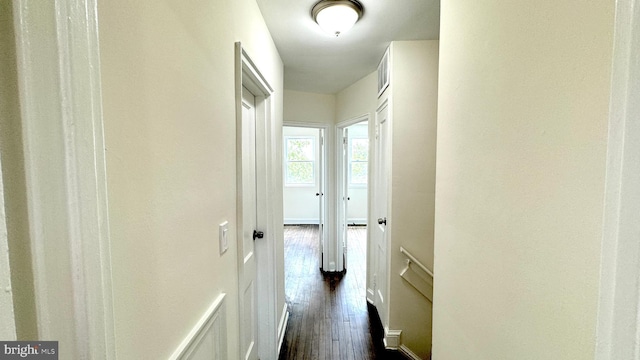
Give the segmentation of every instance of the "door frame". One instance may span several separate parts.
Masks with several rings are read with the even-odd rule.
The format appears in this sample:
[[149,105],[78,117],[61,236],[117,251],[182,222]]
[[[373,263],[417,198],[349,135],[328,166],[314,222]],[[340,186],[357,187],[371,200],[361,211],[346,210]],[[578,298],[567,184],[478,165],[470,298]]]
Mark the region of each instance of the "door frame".
[[[324,134],[323,146],[321,146],[322,156],[324,159],[324,168],[320,170],[323,178],[321,181],[327,194],[333,193],[334,184],[330,180],[329,170],[331,167],[329,164],[330,157],[328,155],[328,150],[333,142],[333,138],[329,129],[330,125],[328,124],[313,122],[287,121],[283,121],[283,127],[293,127],[310,128],[323,130]],[[325,198],[324,209],[324,214],[319,214],[323,218],[324,224],[321,234],[319,256],[320,271],[325,271],[331,268],[331,263],[335,264],[335,261],[332,261],[333,257],[332,247],[329,243],[329,235],[333,229],[334,211],[327,211],[327,209],[333,209],[332,197],[330,196]],[[280,159],[281,163],[284,160]]]
[[[53,2],[34,0],[14,0],[13,9],[24,154],[30,244],[33,270],[38,334],[41,339],[54,339],[68,345],[69,357],[116,359],[114,325],[105,151],[103,127],[97,8],[97,0],[57,0]],[[68,297],[71,301],[59,302],[60,296]]]
[[0,249],[3,249],[0,252],[0,289],[7,289],[9,290],[0,292],[0,322],[3,326],[0,326],[0,338],[12,341],[16,341],[16,332],[13,299],[13,294],[11,290],[11,276],[8,252],[8,236],[6,223],[4,193],[5,191],[2,174],[2,160],[0,156]]
[[[348,181],[348,175],[345,169],[347,160],[343,154],[343,148],[344,144],[342,140],[345,129],[353,125],[366,121],[368,122],[368,131],[367,133],[370,140],[370,123],[371,113],[367,113],[339,122],[336,126],[336,145],[335,149],[336,157],[336,192],[335,201],[338,206],[336,208],[336,241],[335,245],[336,257],[336,271],[340,272],[345,270],[345,257],[347,238],[347,231],[342,231],[341,227],[344,220],[344,227],[348,226],[347,221],[347,215],[343,209],[342,203],[348,195],[345,192],[345,186],[344,182]],[[369,158],[368,164],[371,164],[371,159]],[[367,196],[367,203],[369,203],[369,196]],[[367,226],[369,216],[367,214]],[[367,184],[368,190],[370,185]]]
[[[258,358],[277,358],[278,338],[276,266],[276,230],[275,217],[269,205],[276,203],[273,194],[269,191],[270,183],[268,174],[273,172],[273,165],[269,160],[270,149],[274,147],[275,135],[273,131],[273,89],[246,51],[240,42],[235,42],[235,49],[236,151],[237,215],[237,230],[236,241],[239,250],[242,242],[242,170],[242,88],[246,86],[255,96],[256,126],[256,147],[257,225],[258,229],[264,229],[264,238],[255,243],[257,277],[256,296],[260,301],[256,303],[258,335]],[[238,289],[240,289],[243,270],[242,252],[238,251]],[[239,291],[238,305],[243,306],[242,291]],[[240,339],[242,335],[242,322],[238,326]]]
[[600,291],[595,360],[640,359],[640,254],[639,240],[640,228],[638,217],[640,210],[640,162],[637,155],[640,151],[640,105],[637,100],[640,96],[640,64],[638,60],[640,52],[640,0],[617,0],[616,5],[609,124],[605,192],[603,236],[602,241]]

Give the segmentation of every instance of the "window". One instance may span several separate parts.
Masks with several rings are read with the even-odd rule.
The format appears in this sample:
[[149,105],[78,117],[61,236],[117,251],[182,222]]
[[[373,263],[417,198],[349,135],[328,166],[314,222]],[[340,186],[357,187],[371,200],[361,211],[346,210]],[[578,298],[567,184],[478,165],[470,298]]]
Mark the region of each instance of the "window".
[[380,97],[385,90],[389,85],[390,80],[389,77],[389,48],[387,48],[379,64],[377,69],[378,77],[378,97]]
[[367,185],[368,163],[368,155],[369,141],[365,138],[353,138],[351,141],[351,145],[349,149],[349,181],[351,185]]
[[287,137],[285,140],[285,185],[315,185],[315,139],[312,137]]

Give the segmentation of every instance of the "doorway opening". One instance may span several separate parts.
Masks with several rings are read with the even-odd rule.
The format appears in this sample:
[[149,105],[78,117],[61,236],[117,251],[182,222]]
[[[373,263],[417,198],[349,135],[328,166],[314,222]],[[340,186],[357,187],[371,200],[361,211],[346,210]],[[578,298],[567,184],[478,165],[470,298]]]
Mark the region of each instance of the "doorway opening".
[[[283,126],[283,199],[285,242],[285,259],[289,258],[288,253],[294,252],[298,253],[312,251],[314,255],[306,259],[314,259],[315,264],[306,264],[307,269],[323,268],[323,255],[325,232],[325,204],[324,199],[326,178],[324,136],[325,128],[294,126]],[[292,273],[285,262],[285,278]],[[287,241],[287,235],[294,234],[295,241]],[[296,272],[303,270],[297,267]]]
[[[320,358],[350,359],[379,358],[393,358],[386,354],[381,340],[375,336],[375,331],[379,326],[370,315],[371,308],[366,301],[367,236],[368,130],[368,115],[350,123],[341,124],[326,131],[330,141],[320,143],[328,144],[325,151],[319,151],[320,155],[329,160],[328,165],[320,167],[321,179],[326,180],[328,192],[322,186],[319,197],[313,187],[294,186],[288,177],[296,177],[295,170],[304,166],[309,169],[312,165],[297,165],[295,161],[305,162],[318,158],[309,155],[301,156],[300,147],[310,148],[309,141],[297,141],[305,136],[323,135],[319,128],[294,129],[296,126],[285,126],[283,130],[284,192],[284,225],[285,296],[290,315],[279,359]],[[294,205],[302,203],[305,211],[319,210],[319,215],[328,217],[329,228],[323,226],[322,221],[304,221],[311,218],[296,214]],[[342,146],[336,146],[334,139],[342,139],[342,131],[347,131],[347,145],[355,144],[342,161]],[[352,203],[362,195],[364,211],[359,212],[356,205],[347,206],[342,210],[343,202],[337,199],[344,194]],[[345,215],[342,228],[336,227],[338,213]],[[346,253],[349,253],[349,272],[344,271]],[[292,190],[299,193],[296,203],[290,199]],[[321,229],[325,230],[327,242],[319,240]],[[344,231],[344,240],[337,241],[339,234]],[[304,174],[311,185],[309,170]],[[318,271],[315,266],[323,263],[327,263]],[[336,256],[342,258],[337,267]],[[350,183],[342,181],[344,174]]]
[[[362,257],[363,261],[357,261],[352,264],[366,264],[367,244],[368,197],[369,169],[369,125],[368,116],[366,115],[338,124],[337,128],[338,134],[337,162],[338,188],[338,256],[338,268],[344,271],[351,267],[351,262],[347,262],[349,258]],[[361,269],[353,269],[366,276],[366,267]]]

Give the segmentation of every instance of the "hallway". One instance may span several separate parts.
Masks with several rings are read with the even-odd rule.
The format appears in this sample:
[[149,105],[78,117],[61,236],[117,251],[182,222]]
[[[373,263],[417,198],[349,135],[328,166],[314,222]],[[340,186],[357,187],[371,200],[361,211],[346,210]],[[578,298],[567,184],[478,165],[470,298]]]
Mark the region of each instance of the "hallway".
[[284,236],[285,246],[285,292],[290,314],[286,332],[279,359],[355,359],[403,359],[400,355],[385,351],[381,340],[382,336],[379,321],[367,304],[365,296],[366,288],[366,227],[358,226],[349,228],[348,245],[347,271],[345,275],[324,275],[319,271],[318,258],[318,225],[299,225],[297,226],[285,226]]

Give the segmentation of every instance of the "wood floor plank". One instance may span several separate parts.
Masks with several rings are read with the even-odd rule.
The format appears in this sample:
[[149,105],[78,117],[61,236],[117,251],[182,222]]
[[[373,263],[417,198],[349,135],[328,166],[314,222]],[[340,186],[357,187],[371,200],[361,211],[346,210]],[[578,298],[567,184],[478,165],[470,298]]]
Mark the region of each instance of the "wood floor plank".
[[350,226],[348,230],[346,273],[331,273],[323,274],[319,269],[318,251],[319,247],[319,233],[317,225],[285,226],[285,293],[290,315],[280,355],[279,360],[291,359],[302,360],[310,359],[325,360],[335,360],[404,359],[395,352],[385,351],[382,341],[382,332],[375,310],[366,303],[366,226]]

